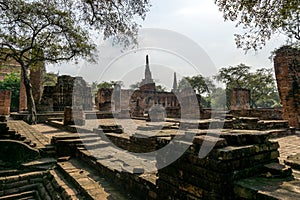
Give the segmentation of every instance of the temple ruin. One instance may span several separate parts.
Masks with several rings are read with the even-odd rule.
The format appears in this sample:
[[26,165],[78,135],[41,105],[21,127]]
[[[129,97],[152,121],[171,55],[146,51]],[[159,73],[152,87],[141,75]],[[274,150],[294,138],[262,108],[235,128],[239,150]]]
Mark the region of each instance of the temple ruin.
[[[176,88],[178,87],[175,73],[172,92],[162,92],[156,91],[149,64],[149,58],[146,57],[145,75],[138,90],[126,90],[117,85],[112,89],[105,88],[98,91],[97,111],[93,110],[91,89],[81,77],[60,76],[56,85],[44,88],[42,95],[36,95],[40,100],[38,107],[40,111],[39,124],[30,126],[22,120],[13,120],[5,116],[0,116],[0,199],[116,199],[153,200],[176,199],[185,200],[208,199],[216,200],[247,199],[299,199],[300,170],[299,153],[299,97],[299,68],[298,64],[299,51],[285,47],[277,51],[275,63],[277,81],[283,109],[250,109],[251,91],[243,89],[235,89],[232,94],[232,111],[209,111],[199,107],[200,116],[196,119],[182,116],[182,112],[193,113],[196,107],[191,98],[194,94],[190,89],[178,95]],[[0,92],[0,104],[8,106],[5,98],[9,92]],[[197,95],[197,105],[201,99]]]
[[181,114],[181,108],[180,104],[187,103],[192,96],[197,96],[199,105],[200,107],[200,96],[194,93],[194,91],[191,95],[189,90],[184,91],[179,93],[177,90],[177,82],[176,73],[174,73],[173,87],[171,92],[167,92],[157,91],[155,83],[153,80],[152,75],[150,68],[148,54],[146,57],[146,61],[144,78],[142,79],[138,90],[126,89],[121,89],[120,85],[115,85],[114,89],[104,88],[98,89],[97,100],[97,107],[98,111],[119,112],[128,110],[128,115],[134,117],[142,117],[146,114],[147,115],[152,107],[158,105],[164,109],[166,113],[166,117],[175,117],[180,118]]

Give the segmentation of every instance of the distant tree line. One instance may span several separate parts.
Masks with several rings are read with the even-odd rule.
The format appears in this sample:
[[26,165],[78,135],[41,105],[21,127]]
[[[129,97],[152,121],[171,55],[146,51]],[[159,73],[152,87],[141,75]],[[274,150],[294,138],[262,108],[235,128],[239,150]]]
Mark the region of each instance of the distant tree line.
[[[268,69],[264,68],[258,69],[254,72],[250,72],[250,67],[243,64],[238,64],[240,65],[225,67],[220,69],[216,75],[211,78],[198,75],[191,77],[185,77],[180,80],[178,88],[179,91],[186,87],[187,83],[199,94],[201,95],[201,103],[203,107],[212,108],[230,108],[231,96],[231,90],[234,88],[242,88],[249,89],[251,93],[251,106],[254,108],[265,108],[280,107],[280,100],[274,76],[273,69]],[[221,82],[225,84],[225,89],[218,87],[214,84],[214,80]]]

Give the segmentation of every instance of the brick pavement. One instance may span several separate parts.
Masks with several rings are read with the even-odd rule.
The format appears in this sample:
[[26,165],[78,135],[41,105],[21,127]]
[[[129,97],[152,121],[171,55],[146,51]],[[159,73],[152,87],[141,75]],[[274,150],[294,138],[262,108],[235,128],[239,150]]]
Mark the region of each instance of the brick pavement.
[[50,143],[50,142],[49,138],[40,133],[38,130],[33,127],[29,125],[25,122],[20,120],[9,120],[7,123],[8,127],[15,130],[33,144],[34,144],[36,148],[40,149],[41,148],[45,148],[46,145]]
[[290,155],[294,155],[295,154],[300,153],[300,133],[298,130],[295,135],[291,135],[275,139],[274,140],[278,141],[280,146],[279,150],[280,154],[280,158],[279,159],[281,163]]

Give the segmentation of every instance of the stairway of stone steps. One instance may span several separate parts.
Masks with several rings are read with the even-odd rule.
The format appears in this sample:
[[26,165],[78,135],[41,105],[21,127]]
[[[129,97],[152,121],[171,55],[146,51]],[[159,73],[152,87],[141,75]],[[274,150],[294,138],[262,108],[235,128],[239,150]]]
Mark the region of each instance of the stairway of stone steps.
[[32,171],[25,173],[20,173],[13,175],[9,175],[1,177],[0,178],[1,189],[0,192],[0,199],[43,199],[47,200],[56,199],[68,199],[68,197],[63,198],[61,194],[62,190],[56,181],[51,174],[47,171]]
[[56,155],[55,147],[49,144],[50,143],[50,139],[34,128],[23,121],[15,121],[9,120],[6,122],[0,122],[0,139],[8,139],[21,141],[31,147],[38,149],[42,157],[52,157]]
[[19,170],[14,169],[6,170],[1,170],[0,177],[0,199],[11,199],[15,200],[26,199],[42,200],[47,199],[60,199],[65,200],[90,199],[90,196],[88,196],[84,193],[75,185],[71,183],[67,179],[61,171],[57,165],[56,159],[52,158],[42,158],[37,160],[36,160],[22,164]]
[[[142,168],[146,171],[154,171],[151,169],[156,169],[155,162],[153,158],[145,157],[138,157],[131,153],[123,149],[117,148],[115,146],[111,145],[110,141],[106,141],[101,138],[98,134],[94,133],[80,133],[76,134],[71,134],[60,136],[54,136],[50,142],[57,147],[57,152],[62,152],[66,153],[59,156],[66,156],[71,152],[75,153],[74,149],[78,148],[83,149],[87,149],[89,153],[96,159],[104,165],[110,166],[114,166],[118,171],[125,171],[133,173],[133,171],[137,171],[139,167]],[[66,150],[67,147],[73,148]]]
[[[101,139],[97,133],[77,133],[75,134],[70,134],[53,136],[51,142],[57,148],[57,152],[63,152],[65,153],[59,156],[72,156],[80,159],[81,163],[87,163],[101,175],[109,178],[116,185],[124,187],[124,184],[130,189],[134,187],[139,188],[139,192],[131,191],[129,193],[135,192],[135,195],[140,197],[149,195],[148,193],[155,195],[155,190],[156,172],[155,159],[147,157],[138,157],[125,150],[112,146],[107,140],[107,142]],[[60,169],[64,169],[64,165],[72,165],[69,163],[64,162],[59,163]],[[154,172],[150,173],[141,174],[145,172]],[[71,173],[65,173],[66,176]],[[109,190],[108,194],[112,194]],[[125,184],[128,182],[128,185]]]
[[65,178],[79,189],[79,191],[85,195],[86,199],[108,200],[124,200],[135,199],[128,194],[120,189],[115,187],[102,177],[101,177],[97,171],[86,164],[80,160],[73,158],[72,159],[60,162],[58,162],[58,171],[63,174]]
[[80,193],[73,184],[66,180],[65,176],[61,173],[59,169],[55,168],[56,169],[50,170],[50,172],[57,182],[62,189],[62,195],[65,199],[72,200],[76,200],[81,199],[79,200],[86,199],[85,195]]

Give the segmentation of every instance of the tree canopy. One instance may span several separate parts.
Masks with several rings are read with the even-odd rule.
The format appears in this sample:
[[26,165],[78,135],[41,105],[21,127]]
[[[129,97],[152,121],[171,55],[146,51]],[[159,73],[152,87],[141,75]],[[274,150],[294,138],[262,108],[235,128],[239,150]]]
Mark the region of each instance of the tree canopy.
[[300,37],[300,0],[282,0],[284,1],[268,0],[215,0],[216,5],[218,5],[220,10],[223,14],[224,19],[237,22],[236,26],[242,26],[245,32],[240,34],[235,34],[237,47],[245,50],[254,49],[261,49],[271,37],[274,34],[281,33],[285,35],[299,43]]
[[[206,92],[210,92],[210,90],[207,83],[209,83],[209,79],[207,79],[201,75],[200,74],[195,76],[189,77],[184,77],[180,80],[178,85],[178,89],[181,90],[185,89],[186,87],[190,87],[194,89],[198,94],[202,94]],[[210,83],[211,85],[211,82]]]
[[230,93],[231,89],[236,88],[245,88],[250,90],[251,94],[251,100],[252,106],[257,107],[275,107],[280,105],[279,102],[280,101],[279,96],[276,85],[273,69],[269,69],[261,68],[263,69],[258,69],[254,72],[250,72],[250,67],[244,64],[240,64],[236,66],[232,66],[221,68],[216,76],[215,75],[216,80],[220,81],[226,84],[227,93],[227,97],[230,97]]
[[144,18],[145,14],[148,10],[149,4],[147,0],[133,1],[129,1],[109,0],[105,1],[101,0],[33,0],[0,0],[0,58],[6,60],[13,59],[20,64],[24,78],[24,84],[26,88],[27,103],[30,114],[29,122],[35,122],[36,109],[32,95],[32,91],[27,71],[32,66],[40,62],[49,63],[53,63],[80,58],[84,58],[90,60],[94,60],[95,45],[91,37],[91,33],[101,33],[106,38],[113,36],[115,42],[122,44],[127,46],[135,42],[138,26],[134,21],[137,16]]

